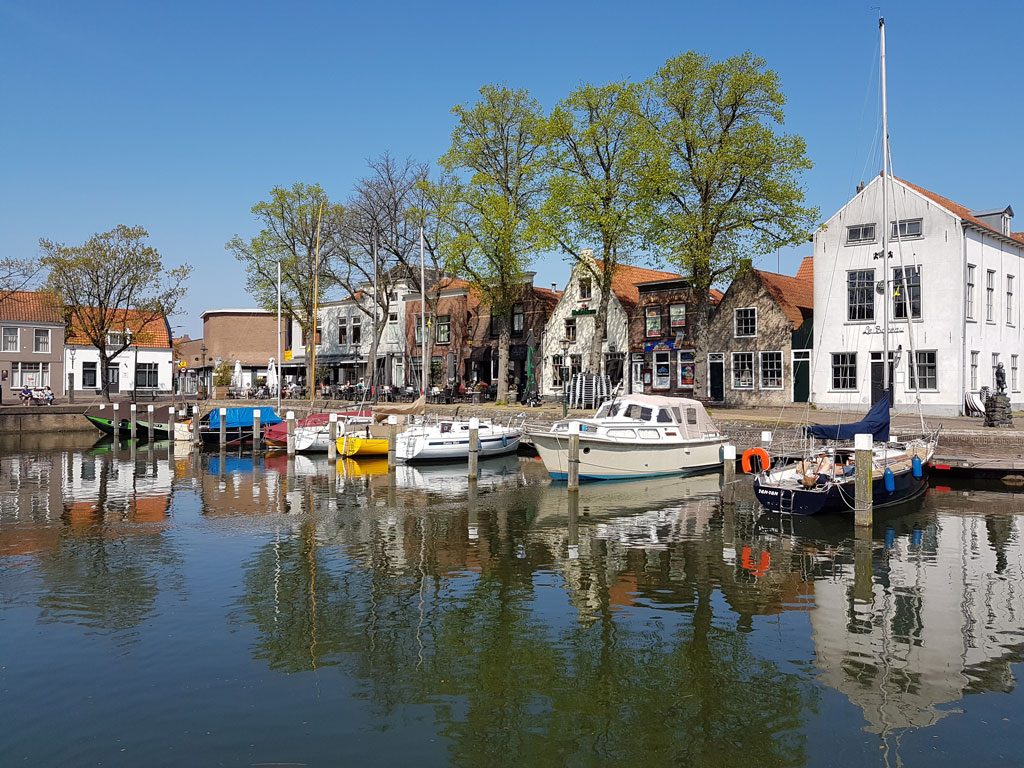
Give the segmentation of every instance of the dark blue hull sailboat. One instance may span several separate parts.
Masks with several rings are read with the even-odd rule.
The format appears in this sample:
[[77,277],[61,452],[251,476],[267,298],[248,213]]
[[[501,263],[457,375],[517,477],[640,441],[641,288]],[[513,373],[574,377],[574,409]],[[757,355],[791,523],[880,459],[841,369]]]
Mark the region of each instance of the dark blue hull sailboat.
[[[812,451],[798,461],[790,461],[759,472],[754,479],[754,493],[765,510],[785,514],[812,515],[824,512],[849,512],[853,510],[855,497],[854,487],[857,471],[871,471],[873,504],[875,509],[899,505],[920,496],[927,490],[926,466],[935,450],[937,433],[920,439],[898,442],[889,441],[889,401],[884,395],[861,421],[847,424],[810,426],[805,429],[809,436],[827,441],[823,447]],[[857,466],[853,449],[848,444],[856,434],[871,434],[873,439],[871,468]]]

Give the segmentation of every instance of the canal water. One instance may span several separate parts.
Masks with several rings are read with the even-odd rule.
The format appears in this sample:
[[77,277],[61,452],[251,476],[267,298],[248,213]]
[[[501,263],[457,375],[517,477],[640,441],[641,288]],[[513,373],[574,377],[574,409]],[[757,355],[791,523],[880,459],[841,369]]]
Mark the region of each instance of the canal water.
[[0,759],[4,766],[211,766],[215,765],[620,766],[931,766],[1019,764],[1024,700],[1017,685],[1024,645],[1024,507],[1022,495],[936,487],[913,507],[879,517],[873,531],[857,538],[844,519],[790,521],[759,515],[745,486],[734,508],[718,504],[719,476],[584,486],[573,506],[563,486],[551,486],[537,461],[517,457],[482,462],[480,481],[471,489],[460,468],[400,468],[391,482],[382,463],[182,454],[167,446],[135,451],[103,444],[91,450],[6,453],[0,459]]

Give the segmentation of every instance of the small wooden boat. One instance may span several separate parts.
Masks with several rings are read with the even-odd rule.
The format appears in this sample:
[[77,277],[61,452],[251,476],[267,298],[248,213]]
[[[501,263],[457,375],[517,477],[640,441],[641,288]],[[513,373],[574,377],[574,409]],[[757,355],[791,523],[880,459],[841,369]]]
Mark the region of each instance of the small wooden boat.
[[388,452],[388,438],[367,437],[356,434],[344,434],[336,440],[339,456],[349,457],[386,456]]
[[125,418],[119,421],[119,427],[115,429],[115,424],[114,420],[96,416],[89,414],[84,414],[85,418],[95,427],[104,434],[113,436],[116,432],[120,438],[127,438],[132,436],[131,422]]

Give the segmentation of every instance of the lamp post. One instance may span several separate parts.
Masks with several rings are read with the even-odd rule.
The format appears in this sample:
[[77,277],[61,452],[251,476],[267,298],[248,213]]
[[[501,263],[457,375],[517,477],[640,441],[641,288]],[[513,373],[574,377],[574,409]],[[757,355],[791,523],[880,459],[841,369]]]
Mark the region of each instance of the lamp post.
[[68,403],[74,403],[74,371],[76,350],[73,346],[69,350],[70,363],[71,371],[67,373],[67,387]]
[[201,359],[201,365],[200,367],[202,379],[201,383],[202,391],[197,393],[197,399],[205,399],[207,390],[206,385],[206,373],[205,369],[206,361],[206,357],[208,350],[204,342],[200,347]]
[[567,339],[563,339],[561,344],[562,352],[562,385],[563,389],[562,396],[562,417],[564,420],[567,416],[568,377],[571,369],[568,363],[568,351],[570,347],[570,341]]

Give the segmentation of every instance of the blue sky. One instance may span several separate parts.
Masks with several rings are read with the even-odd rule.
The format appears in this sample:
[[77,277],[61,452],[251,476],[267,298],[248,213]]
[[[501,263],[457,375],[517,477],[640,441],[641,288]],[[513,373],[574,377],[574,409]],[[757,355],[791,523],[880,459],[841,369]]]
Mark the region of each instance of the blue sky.
[[[452,125],[451,105],[473,101],[480,84],[497,81],[528,89],[548,108],[578,83],[645,78],[669,57],[692,48],[719,58],[751,49],[779,72],[788,101],[786,129],[804,136],[815,167],[805,178],[808,199],[827,217],[851,195],[857,182],[879,170],[876,2],[509,2],[505,3],[185,2],[48,2],[44,0],[0,0],[0,147],[0,255],[34,256],[40,236],[73,244],[119,223],[144,225],[168,263],[190,262],[196,270],[176,330],[198,333],[203,308],[249,305],[240,268],[222,246],[233,234],[252,235],[250,207],[275,185],[319,181],[333,198],[344,200],[369,159],[385,151],[432,162],[446,149]],[[900,2],[886,4],[891,131],[895,173],[975,209],[1015,203],[1024,229],[1024,154],[1021,150],[1020,31],[1024,26],[1024,3]],[[568,270],[563,258],[551,255],[538,262],[538,283],[563,282]],[[781,270],[790,272],[809,247],[781,253]],[[775,269],[774,253],[757,264]]]

